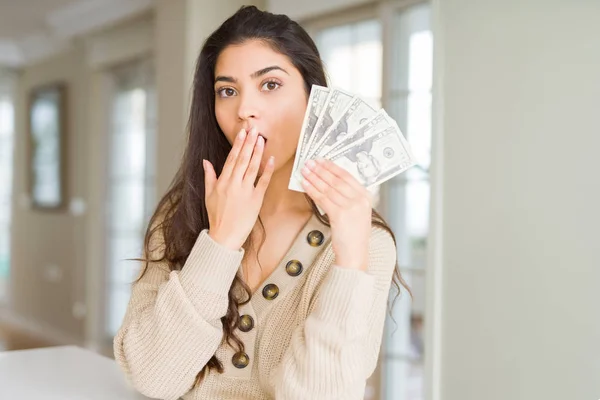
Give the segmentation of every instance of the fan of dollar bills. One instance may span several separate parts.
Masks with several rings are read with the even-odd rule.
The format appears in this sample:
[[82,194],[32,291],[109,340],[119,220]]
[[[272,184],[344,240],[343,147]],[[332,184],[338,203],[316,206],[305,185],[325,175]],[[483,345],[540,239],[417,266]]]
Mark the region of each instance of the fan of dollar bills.
[[296,191],[305,192],[301,184],[302,177],[301,168],[308,159],[324,158],[330,160],[352,174],[362,185],[371,190],[378,185],[405,171],[417,163],[407,141],[395,121],[382,109],[377,110],[359,97],[337,88],[330,88],[313,85],[311,91],[299,138],[293,169],[288,188]]

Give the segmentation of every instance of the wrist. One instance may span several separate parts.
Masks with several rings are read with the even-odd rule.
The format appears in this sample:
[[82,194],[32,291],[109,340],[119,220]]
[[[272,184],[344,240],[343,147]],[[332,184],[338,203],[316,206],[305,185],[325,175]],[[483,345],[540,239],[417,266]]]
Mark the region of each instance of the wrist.
[[238,251],[242,247],[238,245],[221,237],[218,233],[214,232],[211,232],[209,229],[208,234],[208,235],[212,240],[218,244],[231,250]]

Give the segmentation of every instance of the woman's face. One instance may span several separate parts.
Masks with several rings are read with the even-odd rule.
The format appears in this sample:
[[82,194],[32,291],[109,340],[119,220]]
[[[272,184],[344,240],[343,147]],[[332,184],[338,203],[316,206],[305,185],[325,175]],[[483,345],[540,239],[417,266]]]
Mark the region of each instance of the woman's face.
[[275,170],[293,161],[307,104],[307,95],[301,74],[291,63],[287,57],[274,51],[267,45],[257,40],[252,40],[239,45],[232,45],[225,48],[219,56],[215,68],[215,112],[217,121],[229,142],[233,143],[235,137],[243,127],[248,131],[254,127],[266,140],[260,169],[261,173],[270,155],[275,157]]

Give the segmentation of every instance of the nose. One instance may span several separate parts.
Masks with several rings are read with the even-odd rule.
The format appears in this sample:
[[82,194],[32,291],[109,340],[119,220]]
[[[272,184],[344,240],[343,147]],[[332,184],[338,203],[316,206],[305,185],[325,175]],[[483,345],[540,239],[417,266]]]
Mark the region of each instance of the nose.
[[244,125],[244,129],[250,129],[253,125],[252,121],[258,118],[257,98],[256,100],[251,93],[247,93],[239,95],[240,101],[238,111],[238,118]]

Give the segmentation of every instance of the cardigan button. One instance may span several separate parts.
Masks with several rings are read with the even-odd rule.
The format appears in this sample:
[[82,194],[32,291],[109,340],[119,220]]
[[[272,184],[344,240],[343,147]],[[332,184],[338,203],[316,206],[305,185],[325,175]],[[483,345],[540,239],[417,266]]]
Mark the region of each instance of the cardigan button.
[[273,284],[268,284],[263,288],[262,293],[264,298],[268,300],[272,300],[276,298],[277,297],[279,293],[279,289],[277,285]]
[[286,272],[291,276],[297,276],[301,274],[303,270],[303,266],[301,262],[298,260],[290,260],[286,265]]
[[324,241],[324,237],[323,233],[318,230],[314,230],[310,232],[309,232],[307,236],[307,240],[310,245],[314,247],[320,246],[323,242]]
[[249,315],[245,314],[240,317],[240,322],[239,329],[243,332],[248,332],[253,329],[254,325],[254,321],[252,317]]
[[245,368],[249,363],[249,356],[244,352],[239,352],[235,353],[232,358],[232,362],[235,367],[239,369]]

